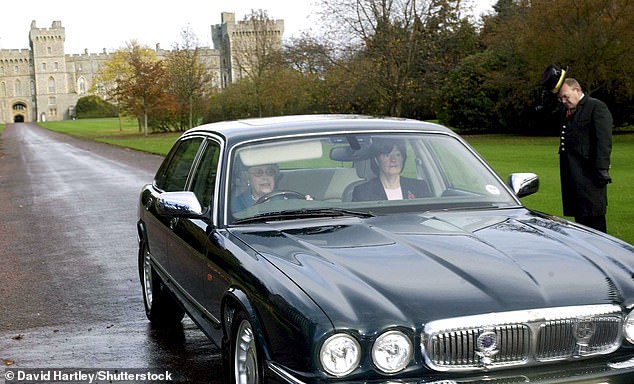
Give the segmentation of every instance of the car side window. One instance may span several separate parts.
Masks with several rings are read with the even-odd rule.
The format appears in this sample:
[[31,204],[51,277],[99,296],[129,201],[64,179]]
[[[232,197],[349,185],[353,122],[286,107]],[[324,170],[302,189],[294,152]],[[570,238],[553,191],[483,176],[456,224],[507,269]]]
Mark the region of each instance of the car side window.
[[167,192],[177,191],[181,191],[185,190],[188,175],[194,161],[197,153],[203,140],[202,138],[194,138],[181,141],[169,157],[169,161],[158,172],[156,180],[156,186],[160,189]]
[[220,150],[219,144],[208,139],[207,145],[197,167],[192,184],[192,191],[196,196],[203,207],[207,208],[213,200]]

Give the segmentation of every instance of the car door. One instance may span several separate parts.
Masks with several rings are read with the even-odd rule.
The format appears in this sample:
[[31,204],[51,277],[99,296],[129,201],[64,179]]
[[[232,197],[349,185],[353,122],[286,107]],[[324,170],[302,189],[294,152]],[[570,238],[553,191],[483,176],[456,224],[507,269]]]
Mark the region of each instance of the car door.
[[147,210],[148,214],[144,215],[146,232],[148,239],[149,251],[163,270],[170,272],[168,256],[168,239],[172,234],[172,227],[176,222],[176,218],[161,216],[156,210],[156,201],[159,193],[164,192],[184,191],[186,189],[188,176],[197,154],[203,141],[201,136],[189,139],[182,140],[174,146],[157,172],[154,182],[153,195],[146,198],[143,209]]
[[207,139],[203,149],[196,163],[192,174],[189,188],[197,197],[210,220],[179,218],[173,226],[173,236],[169,238],[168,250],[172,275],[177,283],[190,299],[195,301],[199,306],[203,306],[204,296],[203,286],[207,276],[206,255],[213,227],[212,222],[218,170],[218,164],[221,146],[218,141]]

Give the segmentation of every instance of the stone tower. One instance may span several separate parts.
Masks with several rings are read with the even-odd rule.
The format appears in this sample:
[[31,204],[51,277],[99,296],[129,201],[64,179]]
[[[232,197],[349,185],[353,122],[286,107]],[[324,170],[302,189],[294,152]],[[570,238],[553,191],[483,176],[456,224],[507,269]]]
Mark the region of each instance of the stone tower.
[[65,31],[60,21],[54,21],[50,28],[37,28],[34,20],[30,27],[29,39],[34,75],[35,87],[33,96],[37,110],[35,111],[38,121],[67,119],[72,111],[67,110],[69,105],[74,105],[77,99],[74,93],[74,86],[69,76],[69,72],[66,67],[66,62],[64,49]]
[[268,49],[277,50],[281,48],[284,29],[284,20],[268,20],[268,23],[257,23],[257,25],[247,19],[236,22],[234,13],[225,12],[221,14],[221,24],[212,26],[212,38],[214,46],[220,53],[221,88],[225,88],[228,84],[235,82],[246,76],[250,68],[258,58],[253,58],[253,52],[262,51],[263,45]]
[[0,123],[32,121],[35,119],[35,113],[33,93],[34,86],[32,58],[29,49],[4,49],[0,51]]

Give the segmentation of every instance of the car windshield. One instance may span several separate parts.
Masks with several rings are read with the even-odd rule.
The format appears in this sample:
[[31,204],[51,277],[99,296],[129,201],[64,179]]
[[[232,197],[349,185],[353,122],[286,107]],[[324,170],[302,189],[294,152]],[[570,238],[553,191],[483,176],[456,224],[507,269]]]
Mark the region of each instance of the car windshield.
[[321,137],[287,138],[250,143],[235,148],[232,153],[229,189],[229,223],[235,223],[325,215],[379,215],[400,212],[423,212],[432,210],[506,207],[517,206],[517,201],[489,168],[460,140],[450,135],[435,133],[387,133],[329,135]]

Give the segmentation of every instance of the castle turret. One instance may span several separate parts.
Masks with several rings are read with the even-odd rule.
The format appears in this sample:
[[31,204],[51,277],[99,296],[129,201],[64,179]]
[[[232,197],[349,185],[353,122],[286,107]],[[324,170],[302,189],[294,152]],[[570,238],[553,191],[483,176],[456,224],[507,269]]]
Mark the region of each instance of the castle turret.
[[65,34],[61,21],[53,21],[51,28],[37,28],[35,21],[32,21],[29,38],[35,77],[35,91],[36,105],[40,107],[37,111],[37,121],[49,119],[56,120],[67,118],[68,111],[65,106],[69,105],[70,99],[74,98],[74,82],[67,69],[64,50]]
[[[229,84],[239,80],[245,76],[245,71],[251,70],[253,53],[257,46],[267,46],[267,49],[276,50],[281,49],[284,24],[284,20],[269,20],[266,13],[252,14],[252,19],[247,16],[244,20],[236,22],[234,13],[221,12],[221,24],[212,26],[212,38],[214,46],[220,53],[221,88],[225,88]],[[252,59],[243,59],[248,56]]]

